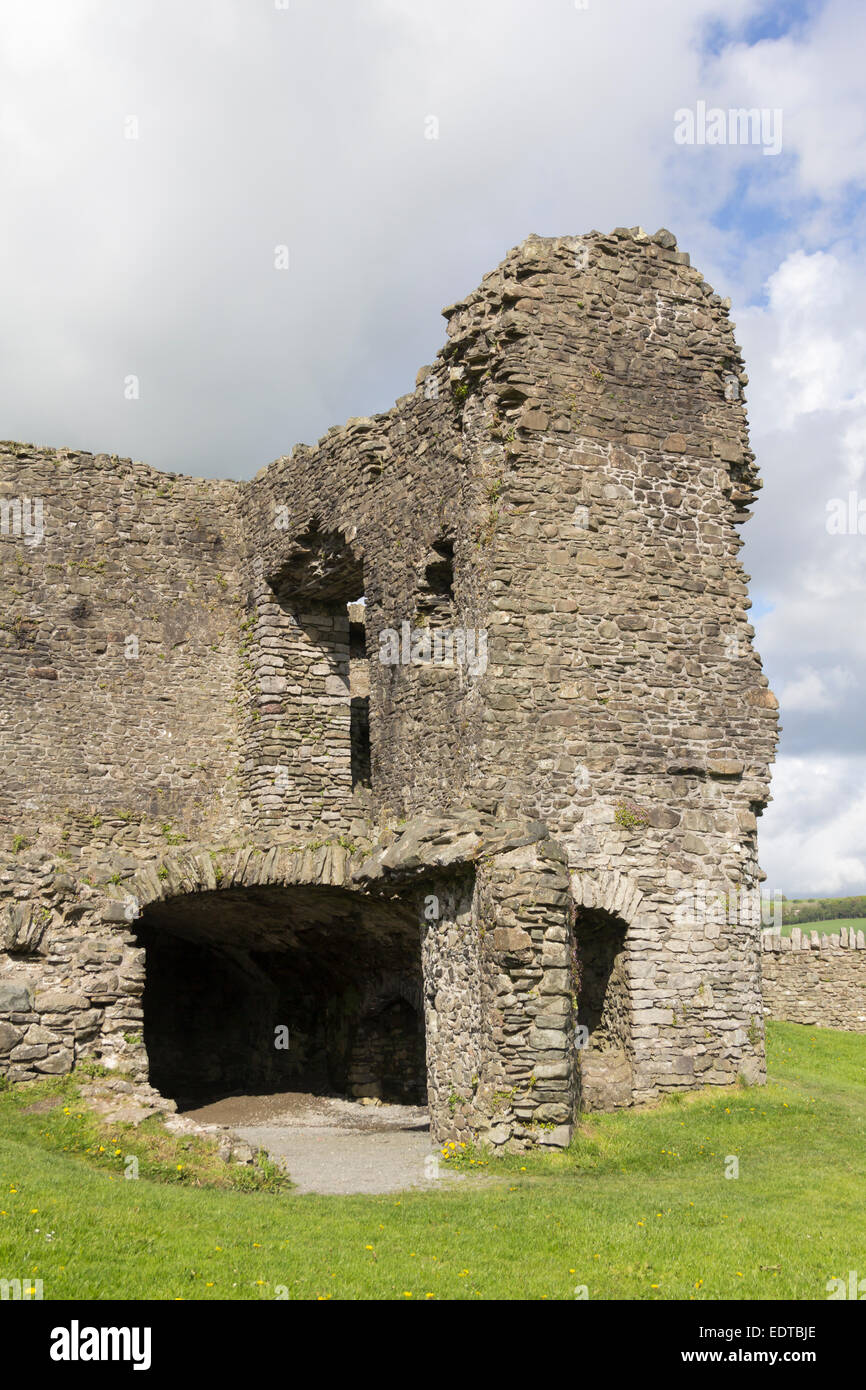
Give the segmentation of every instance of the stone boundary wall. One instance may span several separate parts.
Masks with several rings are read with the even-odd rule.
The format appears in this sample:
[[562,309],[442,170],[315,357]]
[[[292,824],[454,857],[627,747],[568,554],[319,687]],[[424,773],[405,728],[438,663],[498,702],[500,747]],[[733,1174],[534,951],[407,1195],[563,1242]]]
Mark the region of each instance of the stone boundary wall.
[[794,928],[790,937],[784,937],[778,932],[764,932],[762,938],[762,962],[764,1009],[766,1016],[779,1020],[866,1033],[866,932],[842,927],[840,933],[830,935]]

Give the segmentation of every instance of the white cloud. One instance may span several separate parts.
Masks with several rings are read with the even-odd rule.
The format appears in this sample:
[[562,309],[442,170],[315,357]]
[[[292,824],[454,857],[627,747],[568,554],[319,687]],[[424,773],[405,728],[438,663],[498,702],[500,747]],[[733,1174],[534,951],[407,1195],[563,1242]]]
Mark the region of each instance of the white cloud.
[[[4,435],[131,454],[167,468],[246,476],[302,438],[310,440],[346,417],[388,407],[445,339],[439,308],[472,289],[512,246],[533,231],[551,235],[639,222],[654,230],[692,202],[688,161],[674,159],[673,111],[699,83],[701,25],[709,18],[732,20],[758,9],[758,0],[675,0],[663,23],[646,23],[645,0],[577,9],[567,0],[550,0],[542,15],[529,0],[443,0],[431,6],[408,0],[293,0],[287,10],[235,0],[186,5],[115,5],[106,0],[9,0],[0,10],[0,84],[9,118],[0,131],[5,214],[0,225],[4,332],[0,345],[0,404]],[[272,266],[274,245],[288,244],[292,269],[279,275]],[[141,400],[125,402],[121,382],[131,372],[141,378]],[[440,119],[439,140],[423,138],[428,113]],[[735,176],[715,166],[713,196]],[[138,117],[139,139],[124,139],[124,119]]]
[[787,711],[821,712],[837,708],[845,692],[857,688],[857,683],[852,673],[846,669],[836,666],[823,673],[812,667],[801,669],[795,678],[784,685],[779,693],[780,704]]
[[792,252],[766,279],[767,306],[746,309],[738,315],[739,333],[750,349],[752,389],[750,393],[750,411],[754,427],[790,428],[800,416],[820,410],[863,411],[863,417],[846,426],[849,448],[863,437],[866,424],[866,335],[862,325],[866,311],[866,280],[861,257],[840,252]]
[[866,756],[859,754],[847,758],[779,757],[774,777],[773,799],[759,824],[760,859],[768,878],[763,891],[782,891],[790,897],[807,895],[830,896],[861,891],[866,879]]
[[[853,756],[863,749],[862,692],[866,683],[866,627],[861,620],[866,596],[866,535],[830,533],[828,503],[847,498],[862,476],[866,433],[866,338],[860,325],[866,320],[866,276],[861,257],[840,242],[822,252],[790,252],[767,277],[766,303],[738,313],[738,329],[750,371],[749,410],[753,424],[752,437],[765,485],[745,534],[744,563],[753,580],[752,589],[772,609],[756,620],[757,644],[772,686],[780,700],[782,758],[773,777],[777,804],[792,795],[780,772],[785,758]],[[850,892],[866,888],[853,854],[844,858],[855,878],[847,882]],[[766,826],[771,826],[778,811],[767,813]],[[798,854],[786,853],[793,867]]]
[[862,12],[858,0],[838,0],[817,11],[801,34],[789,34],[752,45],[738,44],[729,47],[707,71],[725,105],[783,108],[785,148],[797,153],[796,184],[799,191],[829,199],[844,193],[853,181],[866,179],[866,106],[863,101],[863,77]]

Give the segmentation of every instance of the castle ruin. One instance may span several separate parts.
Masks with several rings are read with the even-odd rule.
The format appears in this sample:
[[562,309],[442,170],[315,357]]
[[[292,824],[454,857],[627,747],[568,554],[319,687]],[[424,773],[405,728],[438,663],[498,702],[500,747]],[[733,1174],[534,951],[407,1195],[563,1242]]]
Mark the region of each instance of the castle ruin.
[[433,1136],[517,1148],[568,1143],[577,1112],[647,1102],[669,1091],[764,1077],[760,923],[691,912],[688,903],[757,889],[756,819],[768,800],[778,712],[754,649],[739,531],[760,485],[747,434],[743,367],[727,308],[667,233],[619,228],[609,235],[526,239],[465,299],[447,308],[448,344],[390,411],[329,430],[315,447],[298,446],[247,482],[193,479],[108,455],[0,444],[0,672],[0,1071],[14,1081],[67,1072],[84,1059],[150,1082],[183,1105],[230,1092],[299,1089],[429,1103]]

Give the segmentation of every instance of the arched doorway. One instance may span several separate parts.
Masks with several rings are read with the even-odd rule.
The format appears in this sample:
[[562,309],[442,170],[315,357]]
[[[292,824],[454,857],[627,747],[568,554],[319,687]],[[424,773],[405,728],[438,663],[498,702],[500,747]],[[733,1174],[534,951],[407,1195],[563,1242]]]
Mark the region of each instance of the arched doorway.
[[602,909],[581,907],[576,910],[573,932],[574,969],[577,1007],[577,1045],[578,1092],[581,1110],[609,1110],[631,1103],[633,1087],[633,1058],[631,1008],[626,945],[627,923],[617,915]]
[[151,1083],[182,1108],[204,1105],[232,1094],[298,1090],[319,1095],[375,1096],[384,1101],[421,1105],[427,1103],[421,976],[421,928],[413,905],[393,897],[373,898],[328,885],[268,885],[184,894],[145,906],[133,930],[145,953],[143,1033]]

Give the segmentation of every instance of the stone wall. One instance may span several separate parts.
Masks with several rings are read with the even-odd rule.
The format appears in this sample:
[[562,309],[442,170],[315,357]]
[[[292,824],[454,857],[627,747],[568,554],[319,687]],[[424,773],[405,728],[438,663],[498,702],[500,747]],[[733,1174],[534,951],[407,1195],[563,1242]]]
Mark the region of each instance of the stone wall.
[[343,828],[351,817],[348,806],[352,796],[349,685],[349,620],[346,606],[278,598],[262,580],[257,590],[255,619],[247,641],[256,654],[252,662],[245,661],[248,704],[242,780],[242,813],[258,827],[278,831],[306,829],[313,825]]
[[[321,586],[333,586],[341,568],[365,579],[374,804],[414,811],[469,802],[494,814],[538,816],[564,847],[576,873],[621,876],[640,898],[641,918],[630,925],[619,976],[630,981],[634,1014],[633,1098],[650,1099],[662,1087],[762,1073],[762,1021],[758,932],[754,925],[683,918],[679,905],[699,881],[717,894],[758,886],[757,817],[767,801],[778,709],[753,647],[738,530],[760,485],[748,441],[742,363],[727,308],[668,234],[619,229],[610,235],[525,241],[464,300],[447,309],[449,344],[394,411],[332,431],[313,449],[296,450],[260,474],[245,496],[266,580],[299,570],[325,520],[339,538],[313,563]],[[441,604],[435,620],[484,629],[489,662],[482,674],[376,662],[383,630],[416,623],[430,603],[430,581],[446,547],[453,560],[453,598]]]
[[0,501],[25,498],[40,502],[43,533],[41,541],[13,531],[0,537],[0,834],[6,848],[21,842],[76,856],[81,848],[119,834],[131,846],[174,834],[212,826],[217,837],[238,824],[237,781],[240,748],[237,704],[242,591],[236,484],[173,476],[115,457],[0,443]]
[[764,932],[762,962],[764,1009],[769,1018],[816,1026],[866,1032],[866,936],[863,931],[842,927],[839,933],[829,935],[794,928],[789,938],[778,932]]
[[[394,1096],[393,1061],[404,1058],[401,1099],[417,1098],[416,1023],[422,1008],[426,1026],[427,1094],[434,1134],[503,1143],[568,1142],[575,1105],[568,933],[568,888],[562,850],[546,839],[545,827],[464,816],[435,820],[416,818],[370,842],[347,848],[335,843],[311,848],[221,851],[174,847],[113,883],[73,879],[31,853],[19,856],[15,880],[1,874],[0,930],[7,954],[0,982],[0,1068],[13,1082],[69,1071],[76,1062],[89,1061],[157,1082],[162,1092],[188,1105],[221,1089],[309,1087]],[[377,1020],[404,1003],[402,1032]],[[273,1046],[276,1026],[288,1027],[291,1042],[284,1052]]]
[[506,811],[516,805],[546,821],[579,876],[621,879],[633,899],[620,975],[629,979],[633,1052],[633,1098],[651,1098],[662,1087],[762,1073],[758,930],[747,924],[714,924],[679,910],[699,880],[718,893],[757,885],[756,818],[766,801],[776,733],[776,705],[754,650],[738,531],[759,486],[748,441],[743,392],[746,379],[726,307],[665,233],[651,238],[621,229],[610,236],[526,242],[484,286],[449,313],[449,337],[470,384],[463,425],[496,480],[484,547],[491,605],[484,736],[479,753],[479,786]]
[[[157,960],[151,983],[190,975],[199,949],[213,985],[188,1001],[206,1036],[209,996],[259,1000],[262,1019],[287,1008],[295,1018],[296,1062],[350,1087],[412,1043],[391,1036],[406,1012],[396,1000],[378,1000],[394,1025],[379,1036],[361,1000],[374,978],[415,973],[426,1024],[428,1089],[434,1133],[485,1136],[493,1143],[565,1142],[577,1106],[646,1102],[669,1090],[764,1076],[759,925],[706,918],[697,900],[758,887],[757,818],[767,801],[778,714],[753,645],[738,531],[760,486],[747,435],[742,362],[727,307],[666,233],[621,228],[580,237],[526,239],[464,299],[446,308],[448,343],[391,410],[332,429],[314,446],[299,445],[244,484],[167,476],[123,459],[8,444],[0,455],[2,622],[0,629],[0,993],[0,1062],[18,1080],[89,1057],[146,1073],[147,959]],[[180,1050],[167,1007],[152,1052],[169,1065]],[[207,1045],[189,1045],[187,1085],[207,1080]],[[13,509],[40,498],[45,533],[37,540]],[[306,1012],[284,966],[290,955],[311,982]],[[280,1080],[282,1059],[246,1054],[255,1076]],[[231,1024],[262,1053],[249,1005]],[[251,945],[257,921],[272,923],[266,949]],[[245,899],[261,882],[283,895]],[[352,997],[345,973],[355,966],[361,993]],[[177,938],[160,963],[161,930]],[[438,898],[440,916],[426,916],[423,897]]]
[[[250,568],[260,607],[287,590],[309,601],[346,605],[364,596],[372,799],[374,807],[404,814],[476,801],[476,764],[483,709],[480,687],[483,674],[454,661],[451,666],[378,660],[388,634],[431,627],[429,568],[441,557],[436,544],[454,545],[454,595],[435,616],[437,627],[483,630],[486,607],[479,572],[479,548],[472,535],[484,486],[476,450],[463,447],[462,404],[453,392],[444,360],[385,415],[355,420],[328,433],[315,448],[300,446],[268,467],[243,489],[244,526],[252,545]],[[261,687],[254,692],[270,751],[264,765],[294,762],[290,695]],[[249,658],[255,670],[293,682],[293,654],[261,643],[268,631],[259,624],[252,630]],[[345,672],[333,671],[329,689],[342,697],[349,720],[350,689],[336,689]],[[291,784],[283,793],[287,805],[296,798]],[[259,811],[254,798],[244,813],[254,817]]]

